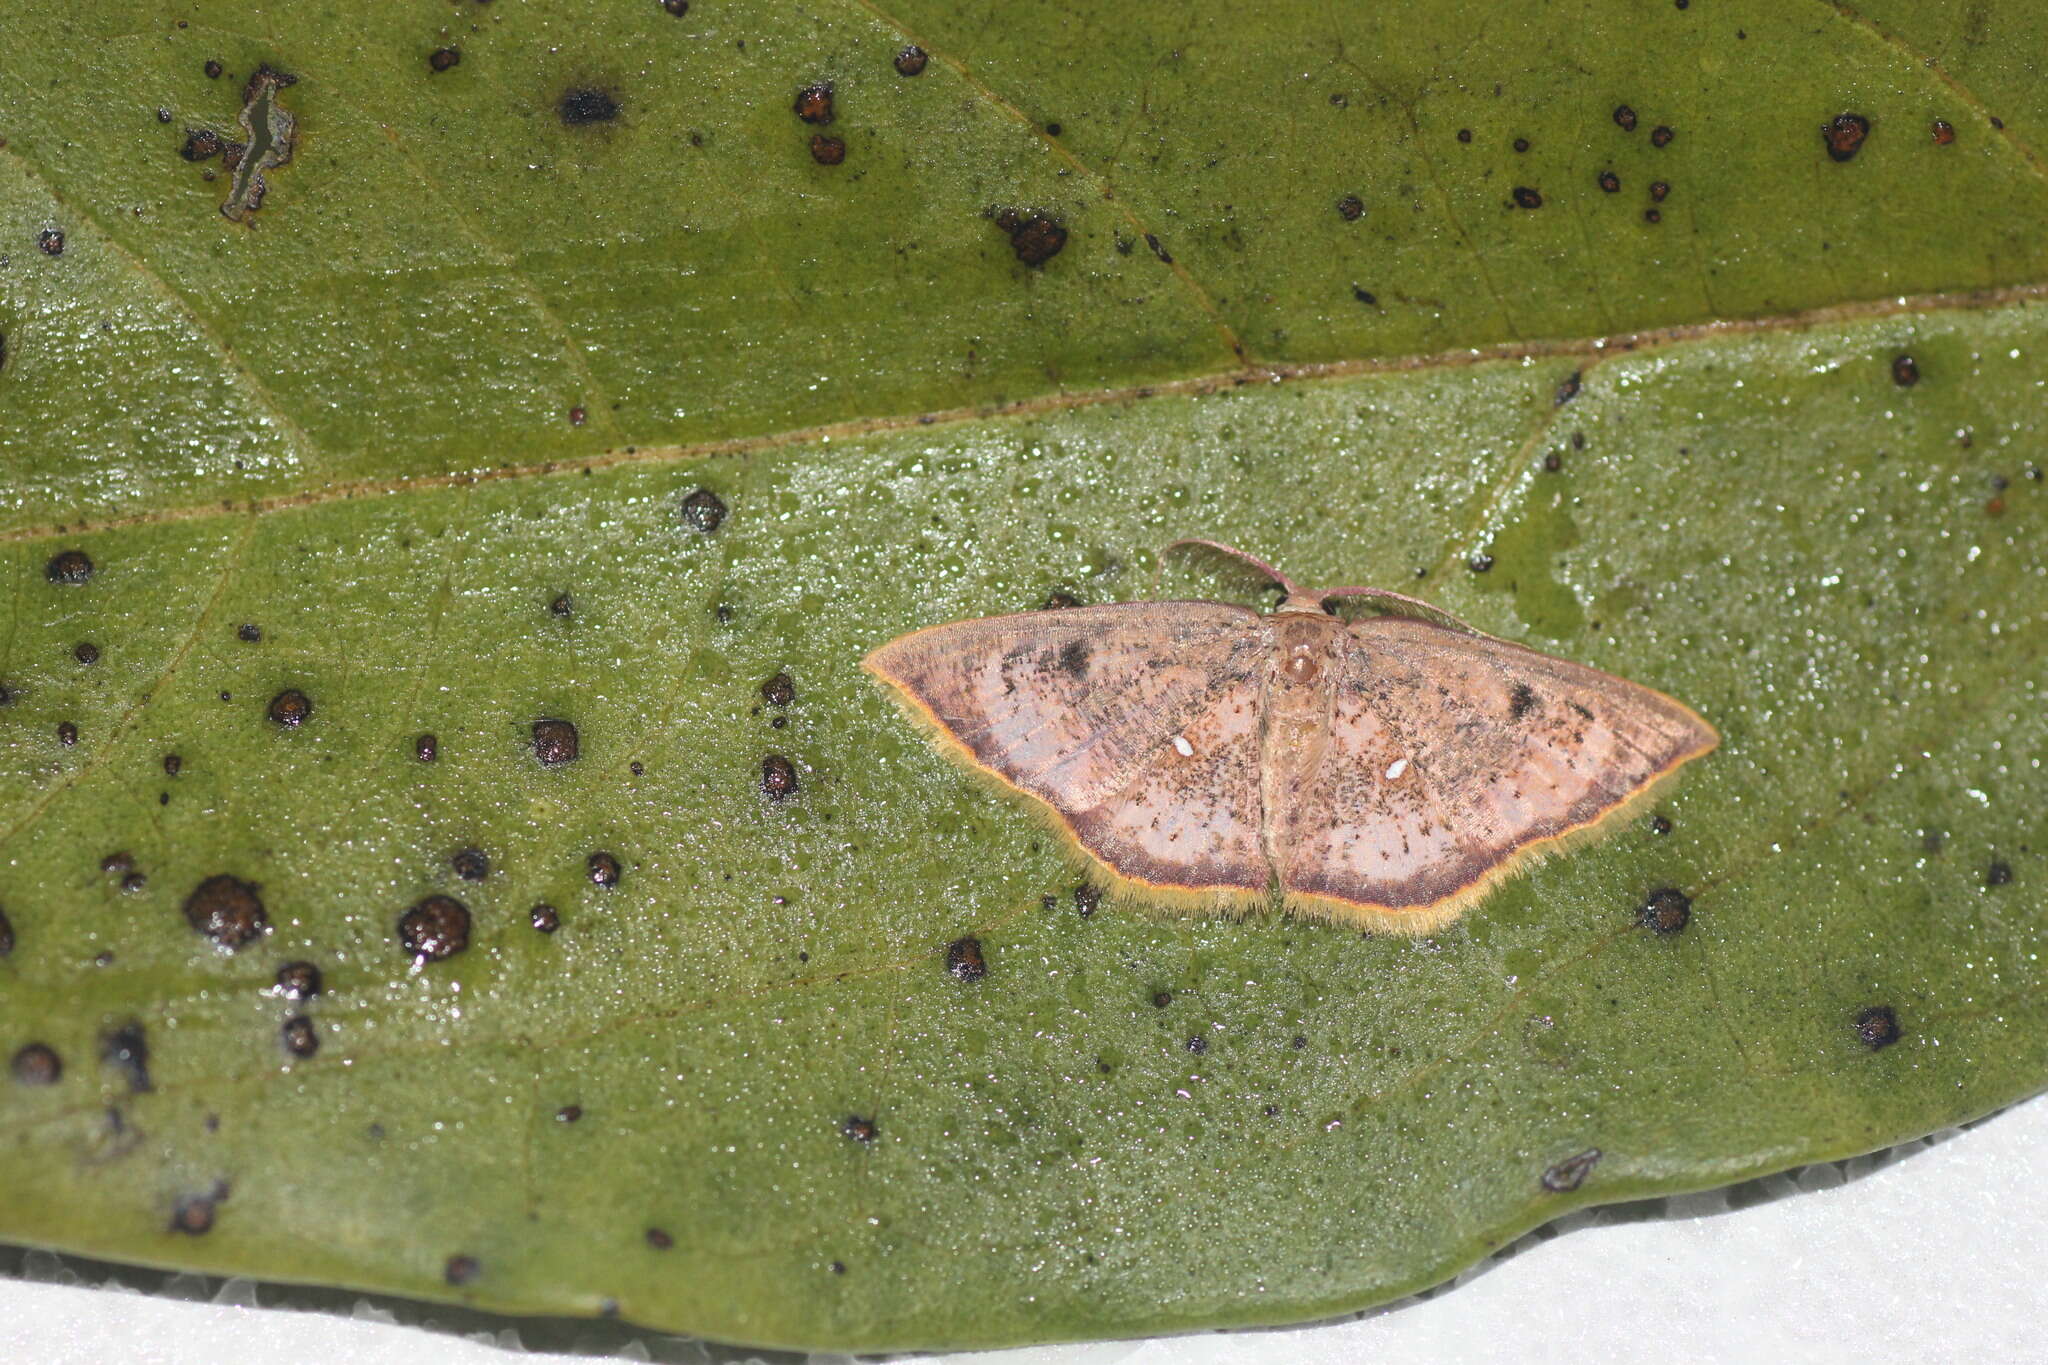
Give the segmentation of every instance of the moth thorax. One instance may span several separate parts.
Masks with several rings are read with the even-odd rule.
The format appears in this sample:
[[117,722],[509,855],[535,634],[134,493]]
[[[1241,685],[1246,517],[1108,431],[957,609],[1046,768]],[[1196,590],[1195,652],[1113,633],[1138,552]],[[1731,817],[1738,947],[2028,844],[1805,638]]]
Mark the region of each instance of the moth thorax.
[[1318,651],[1311,644],[1299,643],[1291,648],[1281,666],[1281,672],[1293,683],[1304,686],[1313,683],[1321,673],[1321,664],[1315,656]]

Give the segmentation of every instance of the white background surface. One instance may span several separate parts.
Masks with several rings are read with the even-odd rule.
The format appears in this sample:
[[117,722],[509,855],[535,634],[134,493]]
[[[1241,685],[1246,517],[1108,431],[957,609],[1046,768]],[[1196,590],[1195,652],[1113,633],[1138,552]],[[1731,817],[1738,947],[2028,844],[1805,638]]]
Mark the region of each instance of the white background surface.
[[[1967,1131],[1838,1167],[1824,1166],[1725,1192],[1672,1201],[1659,1216],[1592,1212],[1567,1219],[1560,1234],[1538,1233],[1452,1287],[1361,1317],[1295,1330],[1217,1334],[944,1357],[900,1357],[918,1365],[1336,1365],[1340,1362],[1500,1361],[1523,1365],[1635,1361],[2012,1362],[2048,1359],[2048,1097],[2015,1108]],[[368,1302],[354,1296],[121,1271],[118,1282],[153,1292],[100,1288],[108,1271],[35,1253],[10,1253],[0,1285],[0,1361],[10,1365],[225,1365],[346,1361],[354,1365],[588,1365],[595,1359],[728,1363],[755,1357],[676,1338],[637,1334],[617,1324],[516,1323],[387,1300]]]

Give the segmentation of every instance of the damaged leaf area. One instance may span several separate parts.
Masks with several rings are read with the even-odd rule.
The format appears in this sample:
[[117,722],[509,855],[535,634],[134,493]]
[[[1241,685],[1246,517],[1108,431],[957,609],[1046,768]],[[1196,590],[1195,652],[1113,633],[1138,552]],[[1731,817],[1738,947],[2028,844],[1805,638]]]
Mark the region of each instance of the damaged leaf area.
[[[853,1350],[972,1346],[1307,1320],[1400,1297],[1575,1207],[1695,1189],[1888,1145],[1986,1112],[2048,1085],[2048,483],[2048,254],[2042,23],[2021,4],[1597,4],[1554,15],[1197,5],[1172,32],[1037,4],[593,5],[569,29],[509,4],[364,17],[290,0],[260,37],[205,0],[187,26],[125,1],[0,13],[0,52],[38,54],[0,128],[0,745],[0,1241],[154,1265],[375,1290],[517,1314],[598,1314],[737,1342]],[[1032,817],[933,750],[858,666],[876,644],[934,622],[1161,596],[1272,602],[1159,548],[1187,535],[1242,545],[1305,581],[1395,587],[1502,637],[1684,697],[1723,742],[1612,837],[1520,875],[1430,939],[1387,938],[1292,920],[1160,917],[1094,885]]]

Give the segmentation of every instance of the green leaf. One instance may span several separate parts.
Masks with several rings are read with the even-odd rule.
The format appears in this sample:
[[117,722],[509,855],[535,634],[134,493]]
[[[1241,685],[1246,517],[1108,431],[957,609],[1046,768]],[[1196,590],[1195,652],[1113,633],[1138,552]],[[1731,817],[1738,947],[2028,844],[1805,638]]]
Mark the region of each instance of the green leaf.
[[[506,4],[425,9],[108,3],[0,13],[0,336],[0,939],[0,1238],[137,1262],[361,1287],[523,1313],[591,1313],[744,1342],[868,1349],[1014,1342],[1312,1318],[1401,1296],[1577,1205],[1692,1189],[1883,1146],[1984,1112],[2048,1084],[2044,414],[2048,22],[2021,2],[1180,7],[1141,23],[1111,4]],[[1649,819],[1515,881],[1434,940],[1391,940],[1277,918],[1195,922],[1088,904],[1079,874],[1030,815],[933,754],[856,667],[864,650],[914,626],[1040,605],[1222,590],[1153,556],[1184,534],[1247,545],[1303,581],[1401,586],[1500,634],[1673,692],[1725,735]],[[467,946],[415,965],[400,917],[437,895],[467,908]],[[1853,158],[1830,157],[1824,124],[1868,122]],[[825,81],[835,121],[801,122],[798,92]],[[287,1000],[278,972],[303,961],[324,989]],[[788,761],[794,795],[763,794],[770,756]],[[972,936],[987,975],[946,970]]]

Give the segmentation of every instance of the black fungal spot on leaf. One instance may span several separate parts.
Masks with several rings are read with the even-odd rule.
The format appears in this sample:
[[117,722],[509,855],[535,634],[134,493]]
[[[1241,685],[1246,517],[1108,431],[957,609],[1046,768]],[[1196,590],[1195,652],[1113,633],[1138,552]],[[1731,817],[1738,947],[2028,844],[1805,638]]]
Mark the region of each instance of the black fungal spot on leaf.
[[1621,181],[1617,174],[1610,170],[1603,170],[1598,177],[1599,187],[1605,192],[1610,194],[1618,192],[1621,187]]
[[275,979],[275,992],[286,999],[305,1000],[319,995],[323,989],[323,978],[319,967],[312,962],[300,960],[286,963],[278,969]]
[[1362,199],[1355,195],[1345,195],[1336,205],[1340,217],[1348,222],[1359,220],[1364,215],[1365,205]]
[[798,90],[792,105],[792,110],[799,119],[806,123],[816,125],[827,125],[835,121],[834,96],[832,82],[824,81],[811,84]]
[[18,1049],[11,1059],[11,1073],[15,1082],[24,1086],[37,1087],[52,1085],[62,1078],[62,1061],[52,1048],[39,1042],[31,1042]]
[[559,928],[560,922],[559,914],[555,907],[546,903],[539,903],[532,907],[530,914],[530,922],[533,929],[542,934],[552,934]]
[[1647,208],[1643,214],[1643,219],[1646,223],[1654,225],[1661,223],[1662,219],[1661,211],[1655,208]]
[[673,1237],[666,1231],[658,1227],[648,1227],[644,1234],[647,1245],[653,1250],[664,1251],[671,1249],[674,1244]]
[[1460,128],[1456,134],[1456,140],[1461,143],[1468,144],[1472,141],[1473,134],[1469,128]]
[[463,903],[449,896],[437,894],[426,898],[405,912],[398,923],[398,933],[402,949],[417,963],[443,960],[467,949],[471,927],[471,914]]
[[104,1034],[101,1039],[100,1056],[102,1063],[122,1075],[132,1093],[146,1093],[154,1089],[148,1073],[148,1044],[142,1025],[132,1021]]
[[1512,197],[1515,205],[1524,209],[1533,210],[1542,207],[1543,201],[1541,193],[1535,188],[1523,186],[1513,188]]
[[1890,369],[1893,380],[1900,387],[1911,387],[1919,382],[1920,376],[1916,360],[1910,355],[1900,355],[1893,359]]
[[94,572],[94,562],[81,550],[72,549],[60,552],[48,561],[45,568],[45,577],[52,584],[75,586],[84,584],[90,580]]
[[1490,571],[1494,564],[1494,559],[1489,553],[1481,552],[1473,555],[1468,559],[1468,569],[1474,573],[1484,573]]
[[878,1136],[878,1125],[874,1119],[855,1115],[850,1115],[841,1122],[840,1130],[845,1137],[862,1144],[871,1144]]
[[1659,181],[1652,183],[1649,189],[1650,198],[1654,201],[1661,202],[1668,197],[1670,187],[1667,182]]
[[587,411],[585,407],[579,405],[570,407],[567,416],[571,425],[578,427],[584,425],[587,419]]
[[457,1255],[449,1257],[444,1266],[444,1280],[452,1286],[462,1286],[473,1282],[480,1272],[480,1265],[475,1257],[467,1255]]
[[304,1015],[294,1015],[285,1020],[281,1028],[281,1041],[287,1053],[296,1058],[310,1057],[317,1052],[319,1045],[318,1034],[312,1020]]
[[438,759],[438,738],[432,733],[424,733],[416,737],[414,744],[414,752],[416,760],[423,763],[432,763]]
[[1551,1193],[1564,1193],[1574,1191],[1580,1187],[1602,1154],[1598,1148],[1589,1148],[1546,1169],[1540,1178],[1541,1187]]
[[125,876],[120,883],[120,890],[125,894],[135,894],[140,892],[146,887],[147,879],[144,874],[136,871]]
[[707,535],[717,532],[727,514],[727,506],[709,489],[698,488],[682,500],[680,511],[683,521],[694,530]]
[[438,73],[447,71],[459,64],[462,58],[460,50],[453,47],[441,47],[429,54],[428,63],[431,71]]
[[37,241],[38,246],[45,254],[54,258],[62,255],[65,248],[65,234],[56,228],[46,228],[39,233]]
[[576,87],[563,92],[557,103],[557,113],[562,125],[569,127],[581,127],[612,122],[620,116],[621,108],[617,99],[608,91],[595,87]]
[[59,744],[67,748],[75,746],[78,742],[79,732],[75,723],[69,721],[59,722],[56,733]]
[[1516,138],[1513,142],[1512,146],[1514,151],[1519,154],[1529,152],[1531,144],[1527,138]]
[[795,690],[792,680],[786,672],[781,672],[761,683],[760,694],[766,703],[776,707],[786,707],[792,704],[795,698]]
[[1554,406],[1561,406],[1573,399],[1581,392],[1582,382],[1582,373],[1575,370],[1561,382],[1554,397]]
[[1545,471],[1553,473],[1558,472],[1562,469],[1562,456],[1557,451],[1547,452],[1541,465]]
[[1377,306],[1377,298],[1372,292],[1354,284],[1352,292],[1354,299],[1367,306]]
[[253,643],[260,642],[263,637],[260,627],[252,623],[244,623],[237,628],[237,638],[246,643]]
[[1668,145],[1676,135],[1669,126],[1659,125],[1652,132],[1650,141],[1654,147],[1662,148]]
[[224,73],[224,66],[218,59],[209,59],[204,63],[203,70],[205,75],[210,79],[219,79]]
[[474,882],[485,880],[489,876],[490,865],[488,856],[480,849],[469,847],[458,851],[451,859],[451,867],[459,879]]
[[690,6],[690,0],[660,0],[661,5],[665,12],[675,17],[682,17],[688,13]]
[[581,1119],[583,1111],[579,1105],[571,1104],[562,1107],[557,1110],[554,1116],[558,1122],[567,1123],[573,1123]]
[[1690,921],[1691,903],[1689,896],[1674,888],[1662,888],[1652,892],[1637,912],[1637,923],[1659,935],[1674,935],[1685,929]]
[[1187,1037],[1185,1045],[1187,1050],[1191,1053],[1198,1055],[1205,1054],[1209,1045],[1205,1036],[1197,1034]]
[[97,663],[100,657],[100,652],[97,646],[89,642],[81,642],[74,647],[73,656],[79,664],[89,666]]
[[1048,214],[1004,208],[990,210],[988,216],[1008,235],[1015,257],[1028,267],[1040,268],[1063,249],[1068,239],[1067,229]]
[[1151,999],[1152,1005],[1156,1008],[1166,1008],[1171,1004],[1173,998],[1170,991],[1162,989],[1155,992]]
[[608,852],[598,851],[590,854],[586,861],[587,876],[592,883],[601,887],[612,887],[618,884],[622,875],[621,865],[615,856]]
[[550,602],[548,609],[551,614],[559,618],[570,618],[574,612],[574,603],[567,593],[556,595]]
[[1634,131],[1637,125],[1637,114],[1630,106],[1623,104],[1616,107],[1612,115],[1613,121],[1624,131]]
[[1870,121],[1862,115],[1844,112],[1820,127],[1820,131],[1828,157],[1837,162],[1846,162],[1854,158],[1860,150],[1870,131]]
[[1853,1021],[1854,1030],[1860,1041],[1873,1050],[1880,1050],[1898,1041],[1902,1033],[1894,1010],[1890,1005],[1873,1005],[1859,1011]]
[[979,981],[988,975],[988,968],[982,946],[978,938],[967,936],[954,941],[948,946],[946,956],[946,970],[953,977],[964,982]]
[[4,910],[0,910],[0,958],[4,958],[13,952],[16,942],[14,929]]
[[258,887],[228,874],[217,874],[202,881],[188,897],[182,908],[189,924],[225,951],[238,949],[269,931],[267,913],[258,893]]
[[1173,257],[1163,245],[1157,236],[1151,233],[1145,233],[1145,240],[1157,258],[1163,263],[1169,265],[1173,264]]
[[914,44],[905,47],[896,54],[893,64],[899,75],[906,77],[913,77],[923,73],[928,63],[928,55],[924,49]]
[[760,789],[765,796],[774,801],[787,800],[798,793],[798,774],[794,765],[786,756],[771,753],[763,758],[761,765]]
[[267,709],[268,718],[274,723],[284,728],[299,728],[310,718],[313,710],[312,702],[303,691],[296,689],[287,689],[276,694],[269,703]]
[[545,767],[558,767],[574,761],[580,753],[580,736],[574,724],[565,720],[554,718],[546,718],[533,722],[531,729],[533,751],[537,760]]
[[1987,888],[2003,886],[2012,883],[2014,874],[2010,863],[1998,859],[1989,864],[1985,874],[1984,883]]
[[1660,836],[1669,834],[1672,830],[1674,824],[1665,816],[1660,814],[1653,817],[1650,823],[1650,829],[1652,833]]
[[1102,892],[1093,886],[1085,883],[1075,887],[1072,894],[1075,907],[1079,916],[1084,919],[1092,917],[1100,906]]
[[823,166],[836,166],[842,164],[846,155],[846,145],[843,139],[823,134],[812,134],[809,143],[810,152],[814,161]]

